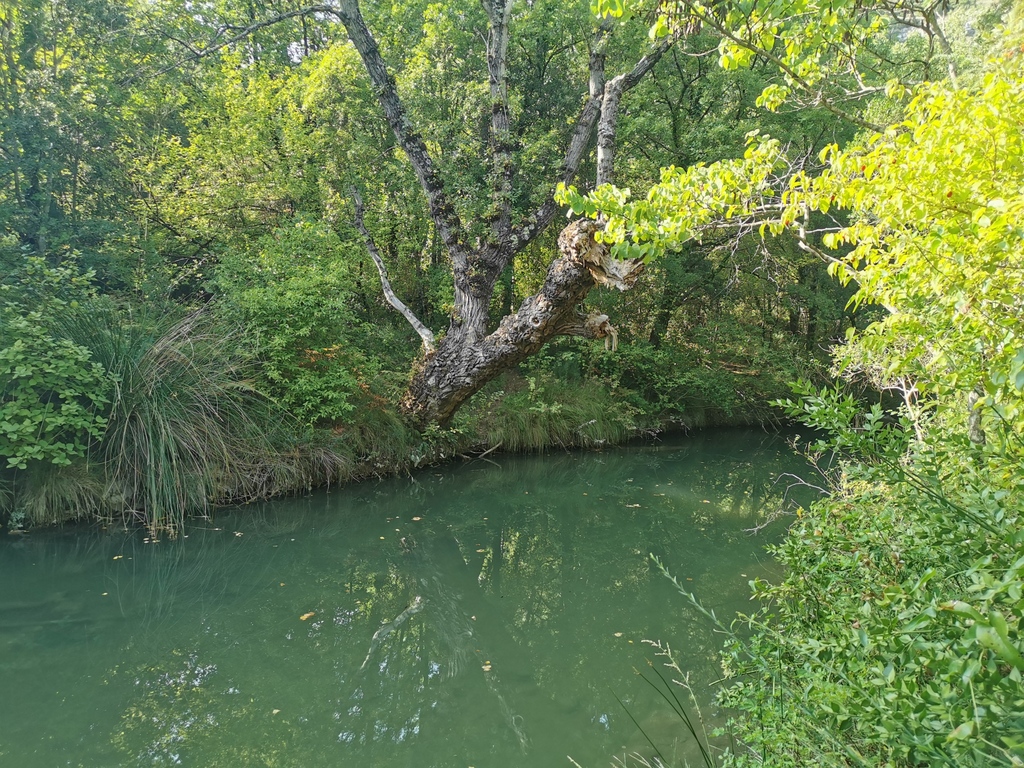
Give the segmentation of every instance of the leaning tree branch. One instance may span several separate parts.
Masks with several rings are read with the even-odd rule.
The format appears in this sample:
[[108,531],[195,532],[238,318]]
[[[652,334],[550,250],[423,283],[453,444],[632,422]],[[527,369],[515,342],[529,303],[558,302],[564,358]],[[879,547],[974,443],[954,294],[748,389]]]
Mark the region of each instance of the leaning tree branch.
[[411,164],[427,198],[430,216],[451,256],[456,270],[468,270],[468,250],[462,240],[462,222],[448,198],[441,175],[437,170],[422,138],[413,125],[398,94],[397,86],[380,53],[377,43],[361,15],[358,0],[341,0],[338,8],[331,11],[342,23],[362,59],[388,123]]
[[362,199],[357,189],[354,187],[350,190],[353,198],[355,213],[354,223],[364,240],[368,251],[378,270],[381,279],[382,289],[389,304],[401,313],[421,338],[425,354],[430,355],[435,351],[435,338],[433,332],[422,323],[417,317],[397,296],[392,289],[384,262],[372,236],[366,228],[364,221],[364,208]]

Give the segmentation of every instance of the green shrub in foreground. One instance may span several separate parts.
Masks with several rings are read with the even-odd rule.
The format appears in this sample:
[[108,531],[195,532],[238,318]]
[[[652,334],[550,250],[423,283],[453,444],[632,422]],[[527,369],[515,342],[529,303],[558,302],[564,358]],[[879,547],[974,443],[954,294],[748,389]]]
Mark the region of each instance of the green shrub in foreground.
[[26,469],[30,462],[43,462],[55,465],[70,465],[73,459],[84,456],[90,443],[99,438],[105,428],[104,406],[109,403],[113,383],[103,368],[92,360],[88,349],[51,331],[49,320],[64,314],[91,296],[91,274],[79,275],[74,266],[50,267],[40,258],[29,258],[0,287],[0,459],[0,467]]
[[[1024,479],[1019,474],[1019,457],[1004,444],[982,448],[967,441],[964,421],[941,413],[928,420],[925,441],[909,444],[906,430],[885,424],[879,413],[855,414],[842,402],[822,396],[804,403],[818,427],[829,421],[835,437],[816,448],[842,451],[847,456],[830,497],[803,513],[775,554],[789,574],[780,584],[753,583],[762,611],[741,621],[749,627],[734,634],[724,658],[730,684],[721,699],[738,713],[732,727],[747,748],[731,757],[734,765],[983,766],[1024,764],[1024,660],[1021,653],[1024,618]],[[848,452],[856,445],[859,459]]]

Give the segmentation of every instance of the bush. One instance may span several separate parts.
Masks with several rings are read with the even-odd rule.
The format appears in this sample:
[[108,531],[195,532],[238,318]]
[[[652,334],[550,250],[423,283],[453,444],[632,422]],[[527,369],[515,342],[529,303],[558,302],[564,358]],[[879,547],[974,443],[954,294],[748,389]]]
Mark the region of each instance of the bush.
[[26,469],[30,461],[69,466],[74,458],[84,456],[90,444],[101,436],[106,423],[103,407],[109,403],[113,382],[101,366],[92,359],[88,350],[68,339],[53,335],[49,320],[67,312],[92,295],[89,286],[91,274],[79,275],[73,264],[52,269],[42,259],[30,258],[0,286],[0,456],[9,468]]
[[224,257],[216,283],[225,296],[221,312],[244,328],[257,347],[262,361],[256,384],[302,422],[309,424],[333,423],[344,418],[353,409],[353,398],[364,378],[372,374],[370,361],[354,343],[362,331],[351,308],[352,290],[344,257],[345,245],[324,225],[301,222],[258,240],[251,253],[235,253]]
[[843,463],[832,469],[833,494],[803,513],[775,554],[789,575],[778,585],[756,582],[753,591],[765,608],[744,621],[752,632],[734,632],[724,659],[731,684],[722,701],[740,713],[732,726],[750,751],[732,756],[735,765],[787,766],[825,765],[958,766],[1020,765],[1024,757],[1023,633],[1024,613],[1024,480],[1012,442],[980,447],[967,440],[966,408],[913,414],[906,410],[895,421],[877,407],[861,412],[850,398],[806,391],[803,402],[788,405],[817,427],[830,427],[833,436],[812,446],[817,456],[844,455]]

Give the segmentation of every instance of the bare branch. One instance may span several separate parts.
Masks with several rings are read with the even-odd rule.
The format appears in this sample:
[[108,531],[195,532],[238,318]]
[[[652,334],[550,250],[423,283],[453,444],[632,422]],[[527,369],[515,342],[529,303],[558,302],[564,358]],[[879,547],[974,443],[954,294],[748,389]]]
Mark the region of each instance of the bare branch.
[[[293,18],[305,17],[318,14],[337,16],[337,8],[325,5],[313,5],[282,13],[243,27],[224,25],[218,28],[213,37],[206,45],[192,44],[166,33],[165,36],[181,45],[188,51],[188,55],[145,76],[154,77],[172,71],[190,62],[194,62],[211,55],[247,38],[255,32]],[[137,72],[124,80],[122,84],[127,84],[143,76],[146,73]],[[229,32],[233,32],[230,37],[222,37]]]
[[381,280],[383,291],[388,302],[405,317],[421,338],[425,353],[430,356],[435,350],[435,338],[433,332],[423,324],[409,308],[395,294],[390,283],[385,265],[373,238],[365,226],[363,201],[357,189],[353,187],[351,191],[354,203],[355,215],[355,226],[363,237],[368,251],[378,270]]

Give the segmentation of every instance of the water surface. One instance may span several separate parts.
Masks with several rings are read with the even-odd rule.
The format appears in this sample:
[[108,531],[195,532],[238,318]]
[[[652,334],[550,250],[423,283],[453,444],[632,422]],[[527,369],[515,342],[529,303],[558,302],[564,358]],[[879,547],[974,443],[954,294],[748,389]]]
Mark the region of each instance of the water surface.
[[[670,643],[699,698],[710,701],[721,640],[652,566],[648,554],[656,553],[679,579],[722,616],[750,608],[748,580],[774,572],[763,548],[782,532],[776,524],[755,537],[746,532],[784,505],[782,473],[805,471],[782,438],[751,430],[731,430],[596,453],[556,453],[532,457],[495,456],[389,480],[229,511],[192,525],[179,541],[150,542],[142,532],[69,529],[0,539],[0,765],[27,768],[63,766],[377,766],[506,768],[524,766],[607,766],[631,753],[655,754],[632,720],[637,720],[668,761],[681,765],[694,749],[667,706],[637,673],[660,661],[646,639]],[[722,715],[706,702],[703,713],[716,723]]]

